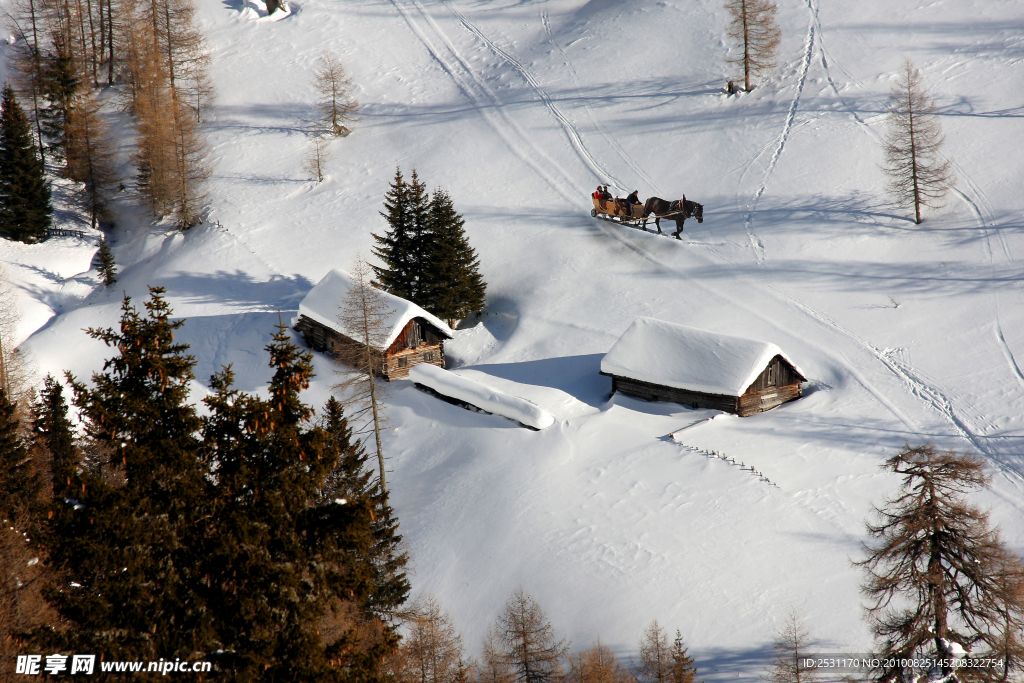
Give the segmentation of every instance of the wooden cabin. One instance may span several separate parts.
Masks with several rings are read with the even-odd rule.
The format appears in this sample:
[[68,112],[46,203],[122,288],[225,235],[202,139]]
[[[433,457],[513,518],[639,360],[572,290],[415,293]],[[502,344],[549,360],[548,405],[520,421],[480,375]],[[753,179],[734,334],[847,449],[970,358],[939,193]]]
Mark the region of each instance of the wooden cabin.
[[[444,341],[454,337],[454,333],[448,325],[435,316],[409,301],[382,291],[381,296],[390,310],[380,334],[381,344],[375,349],[384,356],[378,373],[388,381],[408,376],[409,368],[421,363],[428,363],[445,368]],[[336,269],[327,274],[307,295],[300,304],[298,316],[292,320],[293,327],[302,333],[308,345],[315,350],[332,354],[343,345],[354,343],[352,339],[361,335],[345,329],[338,319],[338,310],[354,284],[347,273]]]
[[675,402],[696,408],[711,409],[747,416],[768,410],[802,395],[802,383],[808,380],[797,367],[776,345],[766,342],[719,334],[641,316],[635,320],[601,362],[601,374],[612,377],[613,391],[647,400]]

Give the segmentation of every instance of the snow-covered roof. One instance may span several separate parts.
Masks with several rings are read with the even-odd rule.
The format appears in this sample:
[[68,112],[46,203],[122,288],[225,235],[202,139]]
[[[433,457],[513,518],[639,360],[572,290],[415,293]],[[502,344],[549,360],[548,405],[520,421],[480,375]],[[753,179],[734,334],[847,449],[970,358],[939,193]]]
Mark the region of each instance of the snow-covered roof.
[[601,364],[601,373],[697,392],[738,397],[754,382],[777,354],[787,361],[801,376],[806,377],[776,344],[701,330],[648,317],[638,317],[604,357]]
[[[349,338],[358,339],[356,332],[344,329],[338,319],[338,308],[355,284],[350,275],[339,269],[333,269],[306,295],[299,307],[299,313]],[[408,322],[415,318],[423,318],[449,338],[454,338],[454,333],[445,322],[413,303],[389,293],[378,290],[391,312],[386,322],[386,340],[380,350],[384,351],[395,341]]]

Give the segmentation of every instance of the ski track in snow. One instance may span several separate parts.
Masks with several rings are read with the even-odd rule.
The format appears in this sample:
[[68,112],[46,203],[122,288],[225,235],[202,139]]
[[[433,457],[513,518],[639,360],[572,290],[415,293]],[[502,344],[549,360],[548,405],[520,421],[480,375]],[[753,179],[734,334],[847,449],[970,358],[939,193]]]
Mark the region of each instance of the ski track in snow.
[[541,86],[537,80],[517,59],[494,43],[475,25],[453,6],[449,0],[443,0],[444,4],[459,21],[463,28],[478,39],[489,50],[504,61],[525,80],[549,112],[561,126],[577,154],[594,174],[598,181],[608,177],[618,187],[625,187],[593,155],[585,145],[579,132],[557,106],[551,97]]
[[[925,402],[946,419],[965,440],[1002,468],[1009,467],[996,458],[998,453],[982,441],[976,424],[962,416],[968,409],[956,405],[957,401],[932,382],[927,380],[904,362],[896,358],[887,350],[880,350],[830,319],[767,283],[761,283],[789,299],[798,307],[806,308],[809,315],[822,317],[820,321],[853,339],[873,354],[888,370],[901,379],[912,393]],[[837,62],[829,60],[821,27],[817,0],[807,0],[811,20],[800,87],[791,107],[789,119],[765,178],[765,183],[785,144],[810,62],[813,55],[813,43],[816,36],[822,66],[831,90],[857,124],[873,139],[880,141],[882,137],[871,128],[841,94],[830,72],[830,64],[835,66],[853,81],[857,80]],[[978,201],[972,200],[966,193],[955,189],[955,194],[969,206],[985,236],[990,259],[993,258],[988,225],[994,226],[994,215],[986,196],[979,186],[954,162],[957,173],[967,184]],[[998,317],[998,294],[996,291],[996,335],[1009,366],[1018,381],[1024,386],[1024,376],[1005,340]],[[1014,262],[1002,230],[994,228],[1007,263]],[[757,201],[764,189],[764,184],[755,197],[755,210]],[[1012,473],[1021,479],[1024,475],[1011,468]],[[989,217],[987,222],[979,202]]]
[[[541,9],[541,19],[548,42],[554,47],[561,56],[572,78],[578,95],[595,127],[605,140],[636,174],[639,178],[660,195],[663,191],[648,175],[642,168],[604,127],[596,115],[588,101],[583,95],[582,86],[575,68],[567,55],[552,35],[547,9]],[[624,191],[620,184],[616,182],[617,186]]]
[[763,175],[761,184],[754,196],[750,207],[744,219],[744,226],[747,233],[758,264],[765,263],[765,246],[762,240],[752,232],[753,215],[782,154],[793,126],[814,52],[816,11],[811,0],[807,0],[808,7],[811,13],[811,17],[809,21],[801,67],[796,92],[792,101],[781,133],[777,139],[776,147],[769,162],[768,167]]
[[[534,160],[539,157],[522,154],[523,144],[540,153],[523,131],[501,109],[500,100],[469,65],[423,6],[416,0],[410,3],[450,53],[453,61],[446,60],[418,23],[409,14],[398,0],[390,0],[432,55],[514,152],[533,168],[567,200],[578,203],[578,194],[570,195],[574,181],[545,155],[539,156],[552,164],[554,172],[543,169]],[[866,351],[902,384],[910,393],[949,423],[960,437],[1003,467],[1008,467],[996,459],[998,454],[979,435],[975,420],[964,416],[968,412],[957,400],[902,360],[891,350],[878,348],[822,313],[759,278],[755,278],[763,289],[784,300],[819,324],[855,343],[862,351]],[[603,176],[616,185],[622,185],[588,150],[578,131],[561,111],[532,74],[514,57],[499,47],[453,6],[449,0],[443,0],[444,4],[465,30],[506,63],[533,89],[540,101],[560,125],[580,159],[599,179]],[[751,231],[752,217],[783,152],[794,125],[805,83],[814,54],[820,27],[816,1],[806,0],[810,16],[799,78],[796,91],[770,161],[744,221],[758,264],[765,262],[764,243]],[[822,349],[823,353],[831,357],[896,416],[910,430],[919,431],[918,426],[864,376],[834,354]],[[649,252],[626,239],[610,226],[600,225],[604,232],[660,268],[680,274],[680,270],[665,263]],[[510,140],[499,125],[484,113],[488,102],[509,128],[515,131],[521,142]],[[872,135],[878,135],[839,97],[855,120]],[[1019,368],[1004,342],[1004,353],[1008,354],[1019,378]],[[542,18],[549,39],[554,45],[546,15]],[[838,97],[838,89],[829,74],[830,85]],[[827,74],[828,62],[822,51],[822,62]],[[960,193],[971,204],[980,219],[981,215],[974,203]],[[719,252],[709,247],[710,251],[727,261]],[[753,314],[767,320],[759,311],[751,310]],[[566,66],[571,72],[572,68],[566,57]],[[634,161],[631,166],[638,170]]]
[[[452,80],[496,134],[521,161],[533,170],[564,199],[571,204],[579,204],[581,191],[572,176],[559,166],[541,149],[532,143],[530,137],[505,111],[501,101],[466,61],[451,41],[418,0],[412,0],[408,2],[419,16],[419,20],[413,17],[402,0],[390,0],[391,4],[401,16],[432,57]],[[536,161],[543,158],[554,171],[549,171]],[[438,48],[428,35],[428,30],[444,48]]]

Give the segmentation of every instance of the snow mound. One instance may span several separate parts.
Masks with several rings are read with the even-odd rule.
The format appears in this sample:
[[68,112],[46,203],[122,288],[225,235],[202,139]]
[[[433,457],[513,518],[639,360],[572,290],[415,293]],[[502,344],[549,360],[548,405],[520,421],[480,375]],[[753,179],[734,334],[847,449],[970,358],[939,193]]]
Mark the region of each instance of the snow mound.
[[539,430],[548,427],[554,423],[554,419],[549,412],[525,399],[509,395],[473,380],[460,376],[436,366],[423,363],[410,368],[409,377],[413,382],[427,387],[442,395],[470,404],[488,412],[508,418]]
[[[299,313],[351,339],[358,339],[359,335],[343,327],[338,319],[338,309],[355,283],[347,273],[335,268],[329,272],[307,295],[300,304]],[[386,333],[385,340],[378,350],[384,351],[393,343],[409,321],[415,318],[424,318],[450,339],[454,337],[454,333],[448,325],[435,316],[413,303],[381,290],[379,293],[390,310],[389,315],[385,321]],[[292,326],[297,323],[297,319],[293,319]]]
[[602,373],[656,384],[705,393],[740,397],[775,356],[781,356],[802,376],[806,376],[775,344],[701,330],[648,317],[638,317],[605,356],[600,364]]

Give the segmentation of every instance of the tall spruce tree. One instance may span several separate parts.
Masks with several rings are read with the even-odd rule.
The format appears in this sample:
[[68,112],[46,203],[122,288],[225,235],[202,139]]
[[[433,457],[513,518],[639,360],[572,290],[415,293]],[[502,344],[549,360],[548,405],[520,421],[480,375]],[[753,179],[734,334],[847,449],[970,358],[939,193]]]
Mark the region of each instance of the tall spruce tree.
[[479,261],[474,249],[470,245],[464,229],[465,221],[455,209],[448,193],[439,189],[434,192],[429,205],[427,233],[430,237],[422,270],[421,298],[424,302],[422,306],[439,317],[451,321],[462,319],[471,313],[484,309],[486,285],[479,271]]
[[[316,680],[325,682],[382,683],[381,662],[399,644],[392,617],[409,595],[396,521],[384,497],[371,488],[363,454],[336,404],[327,406],[328,418],[318,425],[300,396],[312,375],[311,356],[297,349],[282,326],[267,348],[274,373],[265,399],[234,390],[230,367],[212,377],[207,417],[200,418],[186,399],[194,362],[184,345],[173,343],[173,333],[184,321],[173,321],[161,289],[154,288],[144,316],[125,299],[120,329],[90,330],[91,334],[119,350],[88,387],[72,379],[76,403],[85,421],[91,460],[81,460],[67,421],[60,385],[48,377],[36,409],[36,441],[52,453],[54,494],[41,539],[54,583],[46,593],[67,628],[36,630],[36,647],[101,652],[113,659],[185,659],[213,661],[221,673],[236,681]],[[335,488],[344,498],[327,497],[332,472],[341,473]]]
[[374,271],[383,288],[387,291],[422,306],[425,302],[422,291],[421,273],[430,244],[429,221],[430,202],[426,187],[419,179],[417,172],[413,170],[410,183],[405,181],[400,169],[396,169],[396,175],[385,197],[385,211],[380,213],[389,223],[389,231],[383,235],[372,234],[378,245],[373,248],[373,254],[384,263],[383,267],[373,266]]
[[57,580],[47,596],[70,627],[64,632],[40,632],[40,642],[83,652],[96,651],[115,659],[201,658],[213,649],[212,620],[206,604],[195,537],[204,529],[204,503],[208,499],[209,473],[200,466],[197,434],[201,421],[187,398],[195,360],[186,354],[187,346],[173,343],[174,333],[184,321],[173,321],[161,288],[153,288],[143,316],[125,296],[119,329],[89,329],[89,334],[118,350],[88,386],[72,379],[75,400],[100,463],[79,473],[80,483],[72,500],[53,499],[54,541],[48,555]]
[[[382,657],[397,646],[397,634],[383,622],[388,611],[403,603],[409,587],[402,574],[390,576],[383,569],[405,558],[393,552],[399,538],[381,539],[379,532],[380,499],[363,491],[366,479],[358,464],[344,462],[342,447],[359,463],[361,452],[351,449],[350,434],[336,405],[328,425],[312,423],[312,410],[298,399],[312,375],[311,356],[295,347],[282,326],[268,348],[275,371],[266,400],[232,390],[229,368],[213,378],[214,395],[206,401],[211,411],[204,430],[208,461],[217,463],[218,489],[212,512],[223,531],[208,538],[204,574],[210,576],[221,638],[219,665],[237,680],[377,681]],[[340,463],[354,475],[351,498],[328,499],[323,491]],[[318,628],[331,613],[343,615],[325,637]],[[381,546],[388,546],[390,557],[378,556]]]
[[63,387],[51,374],[45,378],[37,400],[33,406],[33,438],[38,449],[45,453],[49,460],[52,483],[52,498],[58,500],[74,497],[80,461],[72,423],[68,418],[68,405],[64,396]]
[[355,437],[354,431],[345,416],[343,405],[332,395],[324,405],[318,425],[327,432],[332,448],[338,455],[338,463],[327,476],[321,489],[320,502],[359,500],[372,495],[376,486],[371,471],[365,466],[369,456],[365,451],[360,440]]
[[21,517],[25,516],[30,506],[34,501],[39,489],[39,483],[33,468],[27,447],[21,433],[20,424],[15,404],[9,400],[4,390],[0,388],[0,513],[9,527],[13,524],[21,527]]
[[3,90],[0,117],[0,233],[6,234],[9,238],[25,242],[38,242],[46,239],[46,232],[51,223],[52,209],[50,202],[50,189],[45,177],[45,170],[35,147],[29,122],[17,102],[14,90],[6,84]]
[[108,242],[105,238],[101,241],[99,250],[96,257],[97,263],[97,268],[104,285],[108,287],[116,283],[117,279],[117,272],[116,263]]
[[57,34],[53,51],[46,54],[42,65],[41,84],[42,95],[47,103],[40,113],[41,121],[40,125],[41,131],[48,141],[47,145],[53,158],[67,162],[68,140],[68,124],[74,99],[79,90],[80,82],[74,57],[67,45],[69,41]]

